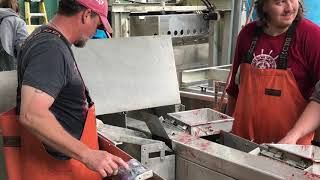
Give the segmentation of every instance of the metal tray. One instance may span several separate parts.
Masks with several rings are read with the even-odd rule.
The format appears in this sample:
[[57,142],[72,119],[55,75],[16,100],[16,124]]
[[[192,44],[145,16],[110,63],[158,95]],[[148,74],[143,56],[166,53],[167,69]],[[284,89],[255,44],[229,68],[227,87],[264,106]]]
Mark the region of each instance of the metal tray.
[[174,124],[181,127],[182,129],[186,130],[192,135],[201,137],[202,136],[206,136],[210,135],[217,134],[222,130],[227,132],[231,131],[234,118],[209,108],[202,108],[204,109],[199,109],[187,111],[178,112],[174,113],[168,113],[168,115],[172,122]]

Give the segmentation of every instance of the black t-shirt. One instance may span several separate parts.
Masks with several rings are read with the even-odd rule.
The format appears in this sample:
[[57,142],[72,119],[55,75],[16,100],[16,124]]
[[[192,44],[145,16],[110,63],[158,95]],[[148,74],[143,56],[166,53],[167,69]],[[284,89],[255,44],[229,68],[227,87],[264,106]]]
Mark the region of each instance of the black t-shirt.
[[[65,130],[71,134],[75,138],[80,139],[83,129],[87,113],[87,107],[84,84],[77,68],[72,52],[70,48],[71,44],[68,43],[63,36],[60,37],[52,33],[41,31],[49,26],[42,26],[33,32],[22,47],[23,48],[18,57],[18,78],[17,101],[17,108],[19,114],[21,97],[21,85],[27,85],[43,91],[55,99],[50,109],[53,114]],[[47,146],[45,146],[48,152],[56,158],[59,159],[69,159],[66,156]]]

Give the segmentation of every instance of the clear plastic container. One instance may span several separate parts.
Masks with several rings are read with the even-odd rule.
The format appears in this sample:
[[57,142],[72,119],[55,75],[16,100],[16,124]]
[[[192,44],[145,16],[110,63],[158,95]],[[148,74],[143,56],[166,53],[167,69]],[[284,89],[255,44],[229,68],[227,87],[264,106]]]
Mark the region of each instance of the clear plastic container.
[[152,170],[150,170],[143,166],[140,162],[135,159],[132,159],[127,162],[129,166],[129,169],[123,168],[125,167],[120,167],[118,173],[120,180],[143,180],[151,178],[153,175],[153,174]]

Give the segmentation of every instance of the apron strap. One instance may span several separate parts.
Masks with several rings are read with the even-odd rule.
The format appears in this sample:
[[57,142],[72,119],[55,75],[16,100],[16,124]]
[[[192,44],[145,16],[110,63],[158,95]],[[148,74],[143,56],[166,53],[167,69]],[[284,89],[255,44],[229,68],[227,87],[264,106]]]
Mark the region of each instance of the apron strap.
[[287,69],[288,65],[288,57],[290,45],[292,41],[294,33],[295,33],[296,25],[297,27],[298,21],[296,20],[294,20],[290,27],[289,27],[282,50],[279,56],[279,62],[277,67],[279,67],[276,69],[283,69],[283,70]]
[[84,86],[85,90],[85,94],[86,98],[89,108],[94,104],[90,95],[89,92],[88,88],[87,88],[80,72],[72,50],[68,41],[60,32],[53,28],[49,26],[45,26],[41,31],[34,33],[32,37],[28,38],[28,41],[33,38],[42,33],[50,33],[57,36],[65,43],[69,50],[72,56],[76,66],[78,72],[80,76]]
[[76,61],[72,50],[67,39],[58,31],[55,29],[49,26],[46,26],[48,27],[43,30],[44,32],[46,29],[50,29],[52,34],[58,35],[59,38],[64,41],[70,52],[73,58],[78,72],[80,76],[82,81],[85,88],[85,92],[86,98],[89,108],[94,104],[90,95],[89,92],[88,88],[86,86],[82,76],[80,72]]
[[[293,38],[294,33],[298,22],[297,20],[294,20],[292,24],[290,26],[287,32],[284,44],[282,48],[282,50],[279,56],[279,60],[278,64],[277,69],[287,69],[288,65],[287,61],[289,50],[290,45]],[[251,64],[254,57],[253,58],[253,54],[256,48],[257,43],[263,31],[261,26],[255,28],[255,34],[252,40],[250,47],[243,60],[244,63],[248,63]]]
[[244,63],[248,63],[251,64],[254,57],[253,58],[253,54],[256,48],[257,43],[262,33],[263,32],[261,27],[257,27],[256,29],[255,27],[255,33],[250,45],[250,47],[245,57],[244,58]]

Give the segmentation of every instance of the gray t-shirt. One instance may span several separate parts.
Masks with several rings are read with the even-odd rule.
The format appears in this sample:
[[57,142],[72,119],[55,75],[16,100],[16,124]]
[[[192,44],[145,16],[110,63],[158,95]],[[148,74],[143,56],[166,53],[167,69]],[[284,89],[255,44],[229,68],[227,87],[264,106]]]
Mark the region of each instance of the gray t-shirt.
[[[80,139],[83,129],[87,113],[87,107],[84,84],[78,70],[70,48],[71,44],[68,44],[63,36],[60,38],[54,34],[41,31],[46,28],[52,29],[47,26],[42,26],[33,32],[22,47],[20,54],[18,56],[18,80],[17,103],[18,113],[20,109],[21,89],[21,85],[27,85],[43,91],[54,98],[55,100],[50,109],[63,128],[75,138]],[[47,151],[57,159],[67,159],[69,158],[47,146]]]

